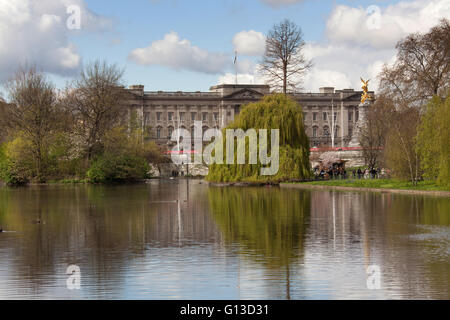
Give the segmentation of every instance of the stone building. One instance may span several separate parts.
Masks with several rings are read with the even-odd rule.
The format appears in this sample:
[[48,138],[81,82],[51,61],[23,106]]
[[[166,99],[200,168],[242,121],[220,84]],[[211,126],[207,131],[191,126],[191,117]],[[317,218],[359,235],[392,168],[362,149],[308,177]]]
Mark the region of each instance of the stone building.
[[[165,92],[161,91],[155,92],[144,91],[144,86],[140,85],[130,86],[127,90],[131,95],[127,103],[130,110],[134,110],[142,118],[143,124],[149,134],[150,138],[155,140],[160,145],[170,145],[170,136],[175,128],[182,128],[190,130],[193,135],[194,121],[202,121],[203,130],[214,128],[222,129],[238,115],[243,105],[260,100],[265,95],[270,94],[270,87],[266,85],[236,85],[224,84],[211,87],[209,92]],[[331,87],[320,88],[320,93],[298,93],[290,95],[303,106],[306,131],[311,140],[311,146],[320,146],[332,147],[331,133],[335,127],[334,147],[346,147],[351,139],[355,125],[358,120],[358,106],[360,102],[362,91],[356,91],[352,89],[336,90]]]

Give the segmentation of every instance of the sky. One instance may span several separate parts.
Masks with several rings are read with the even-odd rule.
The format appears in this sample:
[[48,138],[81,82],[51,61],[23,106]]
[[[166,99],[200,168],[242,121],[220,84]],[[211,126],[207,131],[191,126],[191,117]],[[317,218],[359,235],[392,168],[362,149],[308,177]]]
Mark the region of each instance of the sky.
[[[375,79],[384,63],[391,64],[395,62],[395,44],[411,32],[426,32],[444,17],[450,18],[450,0],[406,0],[400,1],[378,0],[363,1],[345,0],[107,0],[0,0],[0,82],[8,81],[20,66],[34,65],[49,76],[58,88],[62,88],[79,74],[84,65],[99,59],[116,64],[124,70],[124,85],[143,84],[146,91],[207,91],[213,84],[234,83],[237,69],[239,83],[264,83],[264,78],[258,71],[258,65],[264,52],[265,36],[272,26],[287,18],[301,27],[305,39],[304,55],[313,62],[313,67],[303,78],[303,91],[317,92],[321,86],[331,86],[339,89],[360,87],[360,77]],[[236,50],[238,54],[237,65],[233,64]],[[376,80],[372,80],[372,89],[376,89]]]

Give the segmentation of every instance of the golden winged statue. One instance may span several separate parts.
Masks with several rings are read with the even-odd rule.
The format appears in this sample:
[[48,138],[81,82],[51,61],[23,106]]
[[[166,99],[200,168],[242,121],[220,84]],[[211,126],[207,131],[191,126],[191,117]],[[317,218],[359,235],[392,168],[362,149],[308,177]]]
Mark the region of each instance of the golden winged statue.
[[369,84],[370,79],[366,81],[361,77],[360,78],[363,84],[362,88],[363,90],[363,94],[361,99],[361,103],[363,103],[367,100],[372,100],[372,98],[368,91],[369,91],[368,86],[368,82]]

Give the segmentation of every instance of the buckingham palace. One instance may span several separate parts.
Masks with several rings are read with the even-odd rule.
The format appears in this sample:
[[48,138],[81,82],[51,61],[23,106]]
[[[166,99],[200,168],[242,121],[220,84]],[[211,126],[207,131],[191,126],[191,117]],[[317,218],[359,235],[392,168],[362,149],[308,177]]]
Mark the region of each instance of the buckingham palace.
[[[270,94],[270,87],[266,85],[241,84],[235,85],[223,84],[211,87],[209,92],[181,92],[145,91],[143,85],[133,85],[127,89],[131,96],[127,101],[127,106],[141,117],[144,127],[147,131],[149,137],[160,145],[170,144],[170,138],[173,131],[178,128],[194,131],[194,121],[202,121],[203,129],[217,128],[221,129],[227,126],[239,113],[242,107],[249,103],[258,101],[265,95]],[[335,136],[334,143],[336,147],[346,147],[350,141],[358,118],[358,106],[361,100],[362,91],[351,89],[336,90],[332,87],[324,87],[319,89],[319,93],[297,93],[289,95],[303,107],[306,132],[310,139],[311,146],[331,147],[331,135],[333,131]]]

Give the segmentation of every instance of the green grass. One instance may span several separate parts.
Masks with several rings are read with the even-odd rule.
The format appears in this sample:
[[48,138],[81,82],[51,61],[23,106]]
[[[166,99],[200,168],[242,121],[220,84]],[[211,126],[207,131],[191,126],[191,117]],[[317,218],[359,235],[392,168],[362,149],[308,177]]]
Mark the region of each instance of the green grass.
[[330,180],[320,181],[302,182],[302,184],[314,185],[323,186],[336,186],[349,187],[366,188],[389,189],[417,190],[430,191],[450,191],[450,187],[446,187],[437,185],[435,181],[421,181],[415,187],[411,182],[398,180],[388,179],[368,179],[354,180],[350,179],[348,180]]

